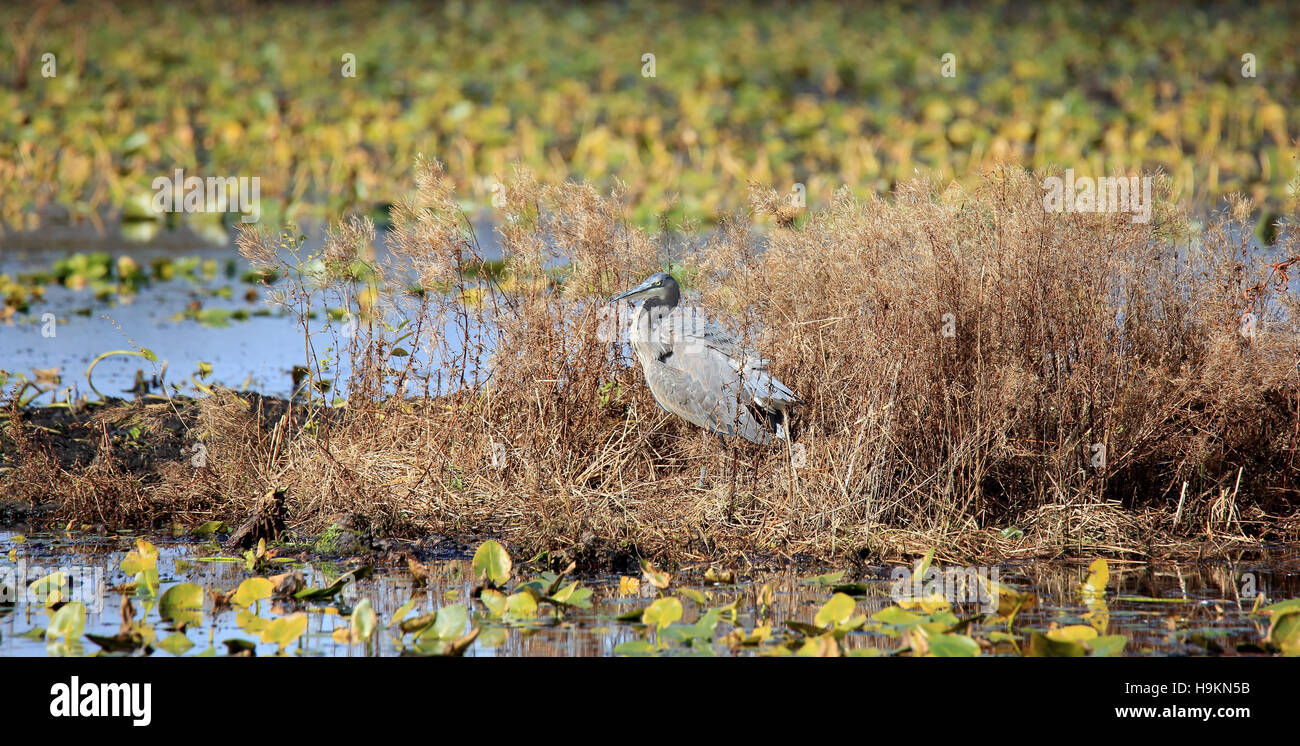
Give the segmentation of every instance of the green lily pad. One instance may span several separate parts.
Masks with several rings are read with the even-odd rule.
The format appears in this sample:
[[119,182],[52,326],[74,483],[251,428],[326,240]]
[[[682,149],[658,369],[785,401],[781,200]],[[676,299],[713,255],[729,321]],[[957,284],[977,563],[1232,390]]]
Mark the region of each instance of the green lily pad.
[[44,633],[47,640],[63,639],[65,643],[70,644],[81,636],[85,628],[86,610],[84,605],[80,602],[69,602],[60,608],[52,617],[49,626]]
[[251,606],[258,601],[271,597],[274,589],[274,584],[266,578],[260,577],[251,577],[241,582],[231,600],[234,604],[245,607]]
[[494,540],[487,540],[477,550],[472,561],[472,567],[477,577],[483,579],[497,587],[501,587],[509,580],[512,564],[510,557],[504,548]]
[[202,609],[204,594],[202,587],[193,583],[181,583],[173,586],[166,591],[159,600],[159,614],[162,619],[169,620],[181,625],[196,625],[202,622]]
[[856,603],[851,596],[841,593],[836,593],[818,612],[813,620],[815,625],[824,628],[848,621],[856,607]]
[[306,631],[308,620],[308,615],[302,612],[298,612],[287,616],[277,618],[269,623],[263,630],[261,634],[261,642],[266,643],[273,643],[278,645],[281,651],[298,638]]
[[643,622],[648,626],[656,627],[661,630],[665,628],[682,617],[683,609],[681,602],[675,598],[670,597],[656,600],[646,608],[643,614]]
[[369,599],[364,599],[354,608],[351,618],[351,632],[354,639],[364,641],[369,639],[377,625],[377,618]]
[[979,644],[972,638],[966,635],[952,634],[942,634],[933,636],[928,639],[930,654],[939,657],[974,657],[980,654]]
[[189,650],[194,647],[194,643],[187,638],[183,633],[175,633],[158,642],[157,647],[173,655],[180,656]]
[[224,521],[214,520],[201,524],[190,529],[189,533],[196,538],[207,538],[212,536],[217,533],[228,533],[228,529]]
[[656,655],[657,649],[654,645],[647,641],[643,640],[632,640],[621,643],[615,647],[613,652],[616,656],[639,657],[646,657]]

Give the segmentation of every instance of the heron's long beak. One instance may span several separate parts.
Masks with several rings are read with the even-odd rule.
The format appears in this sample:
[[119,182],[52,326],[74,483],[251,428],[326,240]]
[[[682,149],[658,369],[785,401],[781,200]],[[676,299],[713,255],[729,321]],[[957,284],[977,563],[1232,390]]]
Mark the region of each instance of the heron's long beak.
[[630,298],[648,290],[652,287],[651,283],[647,280],[638,286],[611,299],[610,303],[616,303],[622,300]]

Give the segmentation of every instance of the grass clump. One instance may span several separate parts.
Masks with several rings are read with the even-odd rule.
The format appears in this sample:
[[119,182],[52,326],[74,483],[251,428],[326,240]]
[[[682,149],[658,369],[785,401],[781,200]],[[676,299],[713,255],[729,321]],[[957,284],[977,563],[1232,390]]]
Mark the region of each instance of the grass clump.
[[[517,555],[548,551],[591,562],[633,553],[677,561],[760,554],[823,558],[913,553],[938,544],[947,556],[990,557],[1097,550],[1176,554],[1194,541],[1294,540],[1298,346],[1296,300],[1286,269],[1250,247],[1249,204],[1240,200],[1197,232],[1168,198],[1168,181],[1157,179],[1152,221],[1136,224],[1130,214],[1045,212],[1038,177],[1017,168],[992,169],[972,188],[918,180],[899,187],[890,199],[861,199],[843,190],[828,207],[789,220],[775,190],[754,189],[750,213],[733,216],[708,235],[653,235],[628,223],[623,197],[576,183],[544,187],[523,169],[506,185],[499,230],[504,262],[492,269],[439,164],[420,162],[415,195],[395,205],[387,255],[374,260],[372,225],[350,220],[330,235],[310,282],[276,238],[247,231],[239,242],[245,257],[290,279],[283,303],[307,309],[311,294],[330,293],[356,317],[347,334],[302,315],[309,382],[333,381],[328,393],[312,385],[274,417],[229,391],[198,401],[195,425],[209,452],[204,480],[161,471],[140,488],[160,504],[195,505],[223,517],[279,484],[287,488],[291,523],[320,531],[335,514],[357,515],[382,535],[489,534],[507,537]],[[717,446],[655,405],[606,310],[609,296],[674,263],[689,270],[696,300],[720,313],[773,361],[772,371],[808,401],[796,414],[794,447]],[[1276,242],[1284,256],[1300,256],[1295,233],[1284,227]],[[342,270],[360,261],[370,268],[363,283]],[[315,348],[323,333],[336,341],[322,356]],[[697,485],[701,463],[711,477]]]

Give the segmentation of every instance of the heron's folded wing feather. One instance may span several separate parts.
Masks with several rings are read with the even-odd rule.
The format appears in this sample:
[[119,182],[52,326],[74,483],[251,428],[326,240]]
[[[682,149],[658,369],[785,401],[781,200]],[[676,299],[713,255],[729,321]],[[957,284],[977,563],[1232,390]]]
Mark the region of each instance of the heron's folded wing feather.
[[728,330],[692,309],[679,307],[657,325],[648,341],[645,369],[648,382],[662,407],[693,423],[716,432],[736,433],[756,442],[767,442],[767,432],[746,408],[752,406],[771,411],[783,410],[800,401],[792,391],[768,372],[767,363],[755,350],[740,345]]
[[733,365],[743,378],[746,386],[757,403],[767,408],[784,409],[802,401],[792,390],[767,370],[767,360],[756,357],[735,361]]
[[643,365],[647,382],[656,400],[664,409],[697,425],[718,432],[732,434],[736,412],[734,392],[729,400],[723,387],[711,385],[707,376],[701,376],[655,360],[650,360]]
[[795,393],[768,371],[769,362],[752,348],[742,347],[720,327],[713,325],[703,329],[699,332],[687,335],[687,342],[708,350],[719,357],[728,367],[742,378],[745,388],[756,404],[766,408],[784,409],[802,401]]

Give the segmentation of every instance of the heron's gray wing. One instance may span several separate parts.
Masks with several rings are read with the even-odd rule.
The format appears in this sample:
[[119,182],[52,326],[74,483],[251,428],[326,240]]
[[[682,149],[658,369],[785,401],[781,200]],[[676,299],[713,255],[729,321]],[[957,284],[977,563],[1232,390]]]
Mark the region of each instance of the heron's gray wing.
[[738,353],[741,348],[730,331],[693,307],[676,307],[666,320],[671,323],[659,325],[660,332],[673,347],[680,344],[709,347],[729,356]]
[[736,375],[726,368],[692,356],[695,363],[684,368],[678,366],[683,360],[673,359],[666,363],[655,359],[643,360],[643,367],[648,385],[657,403],[665,410],[709,431],[726,435],[738,435],[756,443],[767,443],[772,440],[770,435],[738,397]]
[[660,335],[673,335],[672,339],[661,339],[661,343],[674,351],[674,356],[691,357],[708,355],[718,357],[717,363],[722,363],[740,375],[749,401],[765,409],[783,410],[803,401],[797,395],[768,371],[768,361],[751,348],[742,346],[727,329],[693,309],[678,308],[673,314],[681,314],[681,319],[669,319],[678,323],[660,325]]
[[767,409],[784,410],[803,401],[798,396],[768,370],[768,361],[747,349],[747,355],[738,359],[734,357],[728,359],[729,363],[742,377],[746,388],[756,405]]

